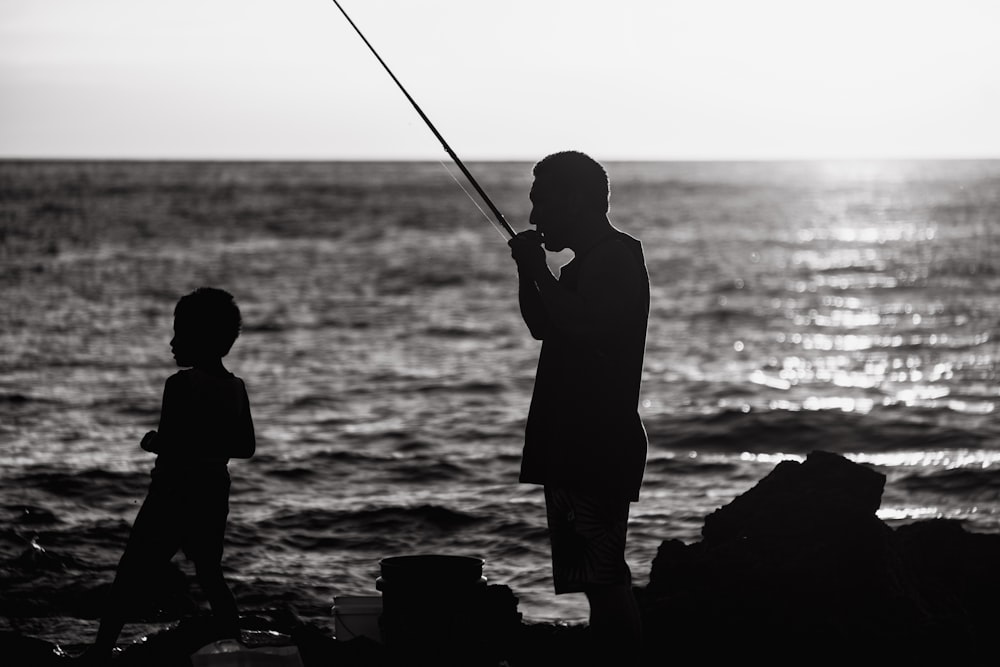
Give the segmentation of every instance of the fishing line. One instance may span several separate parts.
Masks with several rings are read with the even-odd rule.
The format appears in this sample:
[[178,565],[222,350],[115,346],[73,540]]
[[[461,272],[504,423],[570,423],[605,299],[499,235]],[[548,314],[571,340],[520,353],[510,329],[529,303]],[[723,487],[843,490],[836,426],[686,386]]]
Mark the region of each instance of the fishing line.
[[448,174],[462,190],[483,216],[498,233],[503,238],[505,238],[503,230],[490,218],[471,194],[449,168],[445,162],[439,159],[439,162]]
[[332,0],[348,22],[386,71],[402,92],[418,114],[439,141],[444,149],[460,169],[466,178],[493,213],[496,220],[512,239],[516,235],[514,231],[506,221],[502,214],[443,137],[423,111],[397,78],[385,62],[343,8],[337,0]]

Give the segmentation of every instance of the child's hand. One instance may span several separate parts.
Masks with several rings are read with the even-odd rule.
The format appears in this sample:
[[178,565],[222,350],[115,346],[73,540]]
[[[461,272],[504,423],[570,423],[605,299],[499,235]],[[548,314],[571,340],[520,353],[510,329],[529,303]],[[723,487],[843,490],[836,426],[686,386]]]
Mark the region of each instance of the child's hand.
[[141,441],[140,446],[145,451],[153,453],[157,453],[156,448],[157,431],[153,430],[145,434]]

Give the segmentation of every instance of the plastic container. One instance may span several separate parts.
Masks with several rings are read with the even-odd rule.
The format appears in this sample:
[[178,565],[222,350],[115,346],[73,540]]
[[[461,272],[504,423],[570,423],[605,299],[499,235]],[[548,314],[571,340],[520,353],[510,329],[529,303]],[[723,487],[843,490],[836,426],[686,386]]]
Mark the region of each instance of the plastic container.
[[333,612],[335,624],[335,638],[340,641],[353,639],[357,637],[367,637],[381,643],[382,639],[380,621],[383,605],[381,596],[336,596],[334,600]]
[[454,651],[460,651],[463,644],[474,632],[478,617],[477,610],[486,589],[487,579],[482,574],[485,561],[481,558],[432,554],[384,558],[380,562],[381,575],[376,581],[376,588],[382,593],[383,607],[381,622],[382,635],[386,644],[392,648],[443,656]]
[[393,557],[384,558],[380,562],[381,580],[395,584],[417,587],[454,586],[478,581],[483,574],[484,560],[476,557],[430,554]]

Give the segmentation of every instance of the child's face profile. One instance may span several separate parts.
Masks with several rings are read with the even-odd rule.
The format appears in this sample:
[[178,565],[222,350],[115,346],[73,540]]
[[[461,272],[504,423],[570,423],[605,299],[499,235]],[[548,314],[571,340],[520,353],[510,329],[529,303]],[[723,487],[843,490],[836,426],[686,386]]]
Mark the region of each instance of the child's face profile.
[[193,367],[199,359],[204,356],[203,351],[200,346],[195,328],[181,318],[174,318],[174,334],[170,342],[171,351],[176,362],[179,367]]

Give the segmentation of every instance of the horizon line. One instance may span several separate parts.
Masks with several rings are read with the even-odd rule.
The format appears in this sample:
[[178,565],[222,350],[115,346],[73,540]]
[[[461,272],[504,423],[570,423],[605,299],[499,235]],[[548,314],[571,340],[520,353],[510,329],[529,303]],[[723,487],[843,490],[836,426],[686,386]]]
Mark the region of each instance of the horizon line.
[[[301,162],[330,163],[334,162],[377,163],[428,163],[451,162],[451,158],[419,157],[414,156],[402,157],[346,156],[335,157],[299,156],[110,156],[84,155],[0,155],[0,161],[5,162]],[[1000,160],[1000,154],[990,156],[887,156],[883,157],[867,156],[798,157],[794,156],[754,157],[744,156],[722,157],[614,157],[599,158],[600,162],[615,163],[752,163],[756,162],[779,163],[866,162],[981,162]],[[533,163],[545,156],[531,157],[482,157],[464,158],[463,162],[488,163]]]

